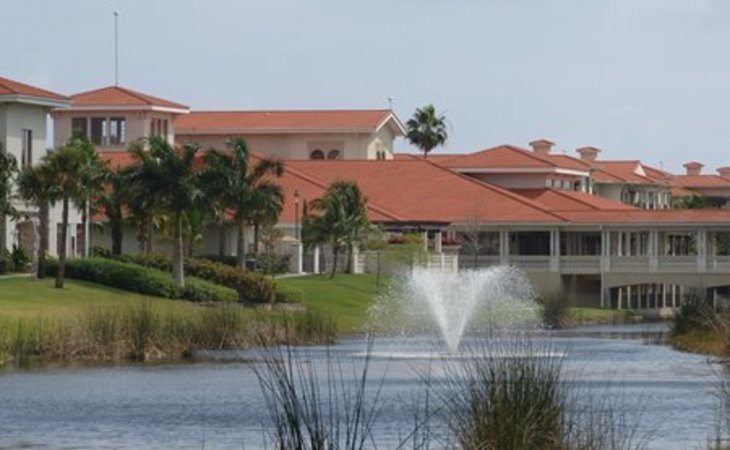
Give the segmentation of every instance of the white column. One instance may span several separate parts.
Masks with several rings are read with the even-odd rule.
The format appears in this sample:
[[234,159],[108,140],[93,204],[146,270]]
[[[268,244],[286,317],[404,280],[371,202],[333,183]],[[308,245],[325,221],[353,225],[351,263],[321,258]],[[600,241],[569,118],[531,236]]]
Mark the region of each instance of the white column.
[[667,287],[666,283],[661,285],[662,289],[662,308],[666,308],[667,307],[666,303],[667,297]]
[[631,308],[632,294],[632,289],[630,285],[628,286],[627,287],[627,309],[633,309]]
[[657,229],[651,229],[649,232],[649,246],[648,250],[649,258],[649,272],[657,272],[659,268],[658,256],[659,242],[659,234]]
[[428,252],[428,233],[429,232],[426,231],[422,232],[422,238],[424,249],[424,251]]
[[509,232],[506,230],[499,230],[500,248],[500,264],[507,264],[509,261]]
[[319,246],[315,246],[313,252],[313,269],[312,269],[314,274],[319,274],[320,272],[320,248]]
[[623,287],[619,287],[618,289],[617,300],[617,309],[620,310],[622,309],[622,303],[623,291]]
[[294,257],[290,266],[290,271],[297,274],[302,273],[303,269],[303,244],[299,243],[292,244],[293,254]]
[[442,252],[442,231],[438,231],[435,235],[434,248],[435,253],[437,254],[441,254]]
[[560,229],[554,229],[550,231],[550,259],[549,266],[551,272],[560,272]]
[[697,272],[705,272],[707,269],[707,231],[703,229],[702,230],[698,230],[696,239],[697,251]]
[[351,273],[355,274],[359,274],[363,273],[359,263],[359,248],[356,246],[354,246],[352,251],[351,260]]

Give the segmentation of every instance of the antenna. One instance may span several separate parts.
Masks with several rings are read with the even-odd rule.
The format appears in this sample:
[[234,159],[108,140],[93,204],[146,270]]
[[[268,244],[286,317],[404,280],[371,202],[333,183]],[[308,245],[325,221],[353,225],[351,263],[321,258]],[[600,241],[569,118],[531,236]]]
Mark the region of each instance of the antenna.
[[118,23],[119,11],[113,11],[114,21],[114,83],[117,87],[119,83],[118,68],[119,64],[118,51]]
[[393,107],[394,97],[390,96],[388,97],[387,98],[390,111],[391,109],[392,111]]

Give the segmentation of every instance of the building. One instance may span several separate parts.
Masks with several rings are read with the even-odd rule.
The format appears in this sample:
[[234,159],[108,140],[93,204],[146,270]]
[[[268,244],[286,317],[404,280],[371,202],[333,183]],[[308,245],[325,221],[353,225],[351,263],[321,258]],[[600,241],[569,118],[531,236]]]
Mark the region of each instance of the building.
[[[14,156],[20,168],[35,164],[46,154],[48,146],[46,132],[49,112],[58,108],[66,108],[69,104],[69,98],[53,92],[8,79],[0,77],[0,142],[4,150]],[[29,251],[31,236],[34,232],[31,221],[37,218],[39,212],[36,207],[16,199],[15,206],[19,214],[18,221],[7,217],[0,217],[0,249],[11,249],[15,244]],[[51,211],[50,218],[51,229],[55,229],[61,217],[56,211]],[[50,235],[51,245],[55,247],[56,234]]]

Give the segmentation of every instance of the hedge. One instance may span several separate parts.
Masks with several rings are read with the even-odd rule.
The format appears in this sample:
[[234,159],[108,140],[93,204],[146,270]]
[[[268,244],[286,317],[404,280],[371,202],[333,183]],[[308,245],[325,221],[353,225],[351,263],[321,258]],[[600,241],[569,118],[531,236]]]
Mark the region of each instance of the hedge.
[[[235,301],[237,297],[236,292],[223,286],[219,286],[201,279],[188,278],[184,289],[179,288],[169,273],[131,263],[102,258],[95,257],[82,259],[67,259],[65,274],[68,278],[96,282],[104,285],[142,294],[168,298],[180,298],[195,301]],[[55,276],[58,269],[58,263],[55,259],[47,262],[47,275]]]
[[[198,277],[237,291],[239,301],[255,303],[273,303],[277,302],[276,287],[273,281],[259,274],[205,259],[191,258],[186,258],[184,262],[184,270],[187,275]],[[140,254],[128,254],[113,256],[114,259],[166,271],[170,271],[172,267],[172,261],[167,255],[153,253],[148,255]]]

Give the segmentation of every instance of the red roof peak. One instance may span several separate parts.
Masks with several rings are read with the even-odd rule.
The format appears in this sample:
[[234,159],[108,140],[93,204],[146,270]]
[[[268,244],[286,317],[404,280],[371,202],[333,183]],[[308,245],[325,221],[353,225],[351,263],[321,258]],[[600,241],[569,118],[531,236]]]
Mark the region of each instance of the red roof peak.
[[76,94],[71,96],[72,102],[72,107],[155,107],[168,108],[178,110],[189,110],[187,106],[147,94],[124,87],[113,85],[92,90]]
[[68,97],[43,89],[23,83],[6,78],[0,76],[0,96],[9,95],[18,95],[41,98],[42,99],[48,99],[56,101],[68,101]]

